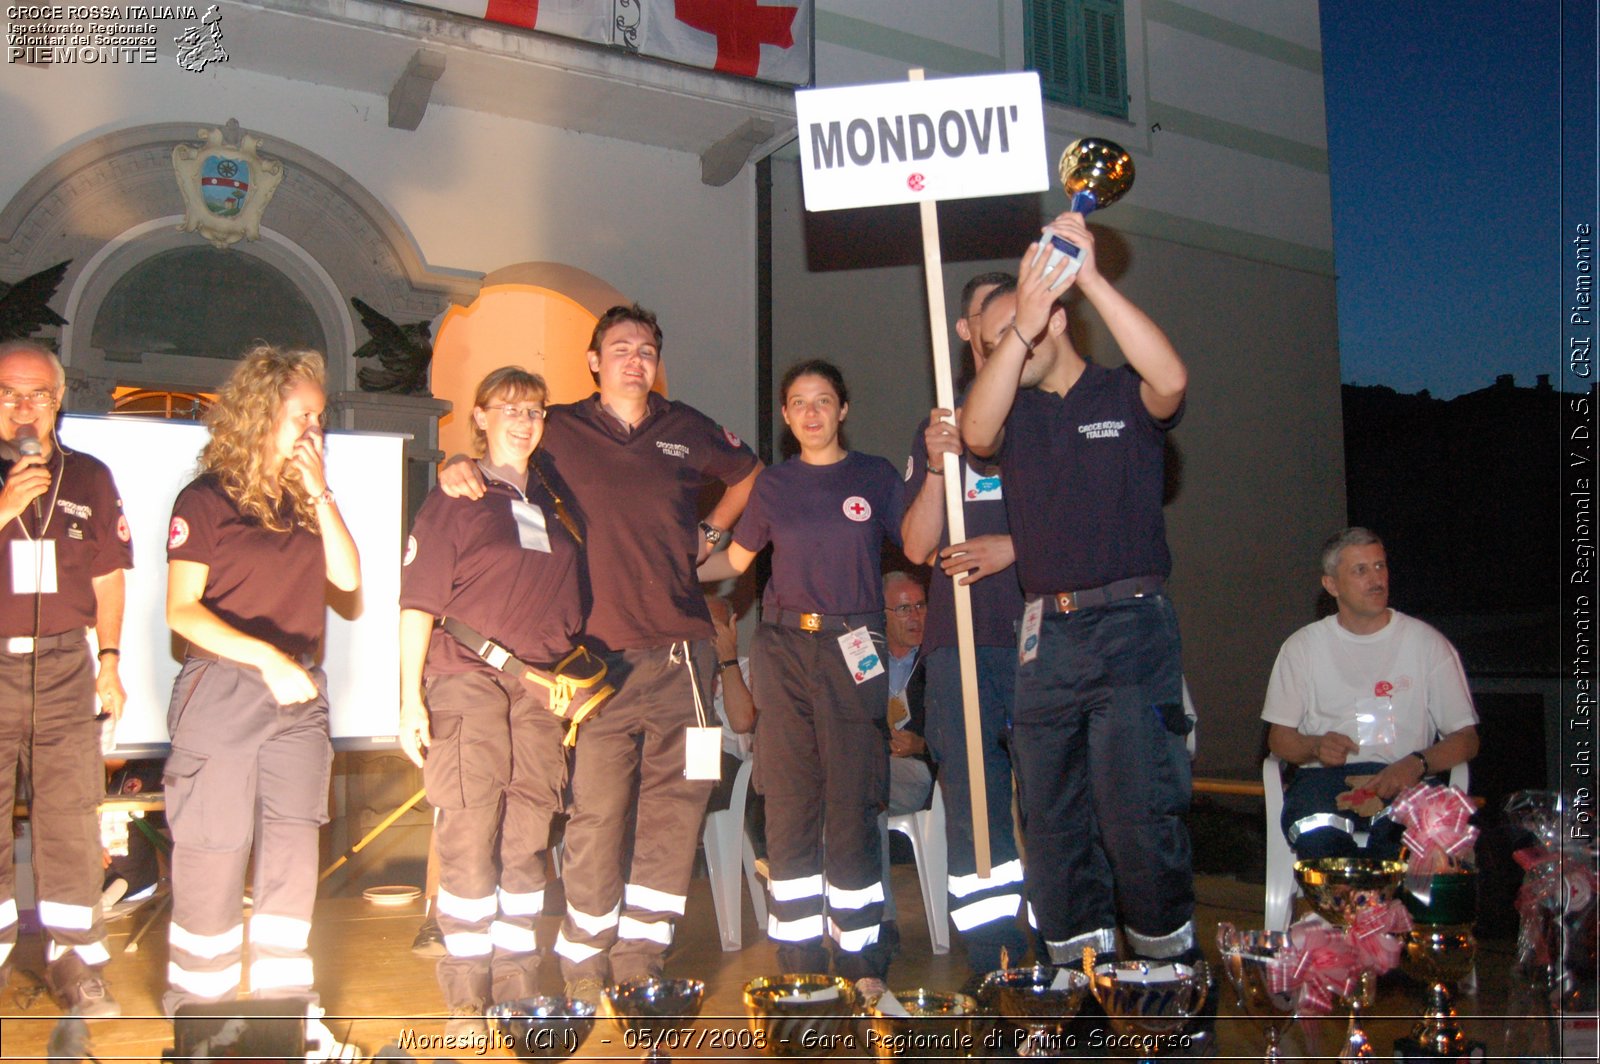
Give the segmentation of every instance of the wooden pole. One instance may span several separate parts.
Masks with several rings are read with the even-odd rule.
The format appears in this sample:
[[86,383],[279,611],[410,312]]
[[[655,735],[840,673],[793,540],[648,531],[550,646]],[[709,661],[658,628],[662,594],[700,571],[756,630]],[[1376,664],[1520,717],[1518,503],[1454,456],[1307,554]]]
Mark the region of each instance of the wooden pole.
[[[963,705],[976,874],[986,879],[991,873],[990,846],[977,674],[977,664],[970,588],[957,579],[953,583]],[[955,402],[948,337],[950,329],[946,314],[936,201],[924,201],[920,205],[925,271],[937,406],[954,410]],[[947,528],[950,543],[961,543],[967,539],[957,461],[946,461],[944,484]],[[909,72],[910,81],[924,81],[924,71],[920,67]],[[937,569],[932,579],[946,578]]]

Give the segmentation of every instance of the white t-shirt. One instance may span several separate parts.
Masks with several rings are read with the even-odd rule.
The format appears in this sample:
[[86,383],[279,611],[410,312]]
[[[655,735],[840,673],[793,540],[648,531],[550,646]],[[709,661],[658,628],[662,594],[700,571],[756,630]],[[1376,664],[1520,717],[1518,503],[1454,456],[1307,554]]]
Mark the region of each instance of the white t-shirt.
[[1343,628],[1334,615],[1300,629],[1285,642],[1273,667],[1262,714],[1263,720],[1293,728],[1307,736],[1339,731],[1362,745],[1350,761],[1391,762],[1432,745],[1436,738],[1478,723],[1460,658],[1448,640],[1432,626],[1391,609],[1389,623],[1371,635],[1356,635]]

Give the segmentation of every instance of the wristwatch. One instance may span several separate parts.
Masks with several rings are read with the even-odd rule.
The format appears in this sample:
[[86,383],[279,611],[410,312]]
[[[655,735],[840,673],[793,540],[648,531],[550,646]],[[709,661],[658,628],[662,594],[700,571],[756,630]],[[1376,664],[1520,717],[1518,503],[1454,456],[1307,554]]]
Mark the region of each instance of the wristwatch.
[[702,520],[698,525],[700,531],[704,536],[707,543],[713,546],[719,543],[725,534],[725,530],[717,528]]

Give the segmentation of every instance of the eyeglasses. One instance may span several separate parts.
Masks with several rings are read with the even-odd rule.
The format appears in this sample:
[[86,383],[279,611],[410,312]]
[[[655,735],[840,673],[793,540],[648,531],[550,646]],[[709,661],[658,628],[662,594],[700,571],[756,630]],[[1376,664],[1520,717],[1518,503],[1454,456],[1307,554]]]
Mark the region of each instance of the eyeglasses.
[[55,405],[57,399],[52,391],[42,389],[29,392],[18,392],[8,388],[0,388],[0,406],[9,409],[14,409],[21,405],[26,404],[35,407],[47,407]]
[[537,406],[519,406],[511,404],[503,404],[489,407],[488,410],[494,411],[509,419],[516,420],[527,420],[531,422],[542,421],[546,415],[545,408]]
[[916,613],[924,613],[928,605],[924,602],[897,605],[890,608],[890,611],[900,618],[904,618]]

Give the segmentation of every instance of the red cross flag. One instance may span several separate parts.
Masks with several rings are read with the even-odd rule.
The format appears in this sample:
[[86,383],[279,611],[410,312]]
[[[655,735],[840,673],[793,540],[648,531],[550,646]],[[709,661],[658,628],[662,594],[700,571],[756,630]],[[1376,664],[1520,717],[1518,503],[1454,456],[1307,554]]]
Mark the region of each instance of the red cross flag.
[[612,0],[415,0],[423,5],[480,19],[611,46],[675,62],[741,76],[792,85],[808,84],[811,74],[811,28],[814,0],[638,0],[618,5]]

